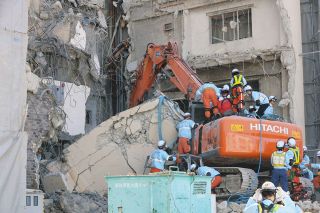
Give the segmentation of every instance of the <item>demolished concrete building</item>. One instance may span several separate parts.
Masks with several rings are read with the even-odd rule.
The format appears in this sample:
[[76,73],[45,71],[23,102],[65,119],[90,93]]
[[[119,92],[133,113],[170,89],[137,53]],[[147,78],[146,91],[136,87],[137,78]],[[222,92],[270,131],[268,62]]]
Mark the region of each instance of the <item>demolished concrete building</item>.
[[[304,102],[299,100],[303,100],[303,74],[302,59],[299,55],[302,51],[300,9],[300,0],[263,0],[259,1],[249,0],[236,0],[232,1],[222,0],[211,1],[203,0],[196,1],[188,0],[179,0],[169,1],[165,0],[151,1],[125,1],[124,7],[127,12],[128,28],[132,43],[132,49],[129,62],[139,61],[145,52],[147,43],[165,44],[169,41],[177,41],[182,56],[197,72],[203,81],[211,81],[220,86],[229,82],[231,71],[235,66],[241,70],[252,87],[269,95],[274,95],[282,99],[276,112],[287,120],[304,127]],[[183,95],[166,81],[160,87],[165,94],[177,100],[184,99]]]
[[[40,184],[39,175],[39,160],[59,157],[63,148],[74,141],[78,136],[84,134],[123,108],[119,107],[114,108],[112,99],[117,100],[118,89],[113,85],[114,77],[103,75],[107,73],[104,68],[105,61],[108,55],[115,46],[117,41],[112,34],[116,27],[111,26],[114,19],[119,17],[115,12],[111,18],[106,18],[114,8],[102,0],[61,1],[45,0],[31,0],[29,7],[29,25],[28,34],[29,38],[26,70],[28,86],[28,97],[27,101],[29,105],[26,124],[26,129],[29,135],[28,150],[27,188],[38,189]],[[123,69],[124,59],[121,55],[116,63],[121,63],[118,69]]]

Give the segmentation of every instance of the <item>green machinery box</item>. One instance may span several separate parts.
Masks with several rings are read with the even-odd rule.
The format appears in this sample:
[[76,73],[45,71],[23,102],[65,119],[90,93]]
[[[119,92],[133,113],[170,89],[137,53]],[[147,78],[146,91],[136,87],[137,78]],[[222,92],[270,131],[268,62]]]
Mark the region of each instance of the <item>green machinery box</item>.
[[188,175],[184,172],[170,171],[163,173],[155,173],[150,175],[132,176],[111,176],[105,177],[108,188],[108,213],[197,213],[211,213],[211,178],[206,176],[202,176]]

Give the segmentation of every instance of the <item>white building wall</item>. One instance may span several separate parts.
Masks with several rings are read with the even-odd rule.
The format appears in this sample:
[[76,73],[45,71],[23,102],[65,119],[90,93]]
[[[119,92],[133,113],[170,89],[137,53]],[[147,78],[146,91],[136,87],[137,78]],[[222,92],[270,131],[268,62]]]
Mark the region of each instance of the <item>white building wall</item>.
[[[190,9],[184,19],[185,33],[183,47],[184,57],[188,54],[197,55],[210,55],[214,53],[242,52],[247,50],[258,49],[270,49],[280,47],[280,15],[274,0],[261,0],[259,1],[242,1],[239,3],[230,3],[220,6],[212,5],[208,7],[202,7],[195,9]],[[210,23],[210,13],[227,10],[244,6],[248,6],[252,4],[252,38],[248,38],[239,40],[215,44],[211,44],[210,33],[211,28]]]

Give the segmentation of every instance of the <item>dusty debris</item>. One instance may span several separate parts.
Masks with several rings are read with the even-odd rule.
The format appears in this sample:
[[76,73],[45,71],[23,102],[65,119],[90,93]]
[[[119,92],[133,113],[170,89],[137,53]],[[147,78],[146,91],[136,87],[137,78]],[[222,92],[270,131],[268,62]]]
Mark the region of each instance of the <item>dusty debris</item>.
[[46,195],[46,199],[44,201],[44,213],[73,213],[75,212],[80,213],[89,213],[93,212],[98,213],[107,213],[107,198],[95,193],[80,193],[58,192],[55,193],[51,193]]

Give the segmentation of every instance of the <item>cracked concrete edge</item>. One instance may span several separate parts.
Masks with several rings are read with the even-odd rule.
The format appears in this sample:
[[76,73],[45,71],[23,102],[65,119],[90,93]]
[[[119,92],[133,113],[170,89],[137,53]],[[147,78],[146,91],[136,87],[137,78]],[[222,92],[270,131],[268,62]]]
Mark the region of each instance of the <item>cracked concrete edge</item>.
[[294,117],[295,110],[293,105],[293,101],[295,84],[296,64],[295,51],[293,46],[291,25],[291,21],[286,8],[283,2],[283,0],[277,0],[276,5],[279,11],[280,16],[282,25],[286,39],[286,41],[285,46],[289,48],[290,49],[281,51],[281,55],[280,59],[282,64],[284,67],[288,72],[288,90],[290,103],[289,106],[289,113],[290,119],[292,123],[295,123],[295,115]]
[[[66,179],[71,188],[78,191],[82,191],[86,190],[104,192],[98,189],[105,188],[104,181],[101,177],[108,175],[142,174],[146,157],[155,147],[158,137],[158,109],[159,99],[154,99],[134,108],[129,109],[117,115],[112,117],[73,144],[64,150],[66,162],[66,166],[70,169],[64,174],[68,176]],[[182,117],[182,111],[171,100],[165,100],[162,109],[162,117],[163,121],[162,125],[164,138],[169,142],[175,141],[177,134],[175,127],[177,123]],[[137,129],[137,123],[140,123],[141,127]]]

